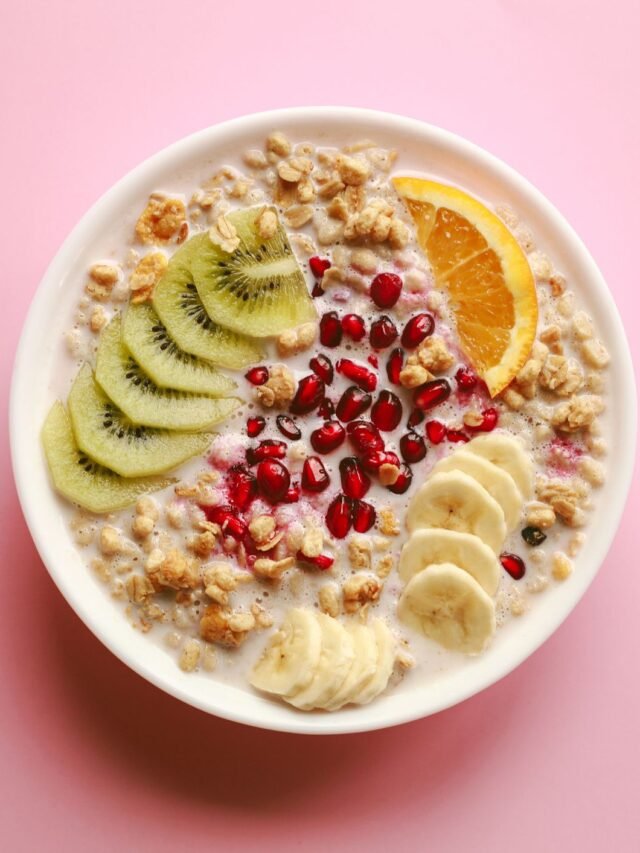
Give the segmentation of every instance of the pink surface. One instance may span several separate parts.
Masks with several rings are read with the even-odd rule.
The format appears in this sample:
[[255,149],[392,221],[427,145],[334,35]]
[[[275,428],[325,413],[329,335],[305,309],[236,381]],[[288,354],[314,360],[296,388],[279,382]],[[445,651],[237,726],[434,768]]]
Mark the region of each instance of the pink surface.
[[[540,651],[507,679],[461,706],[421,722],[374,734],[316,739],[267,733],[216,720],[159,693],[110,656],[62,601],[40,562],[21,517],[12,480],[4,417],[0,466],[0,552],[6,580],[0,602],[0,846],[5,850],[282,850],[353,849],[538,851],[544,849],[636,851],[640,836],[638,736],[638,606],[640,587],[633,522],[640,508],[637,478],[619,534],[599,577],[570,619]],[[247,5],[199,2],[70,0],[54,3],[5,3],[0,39],[3,189],[1,212],[5,267],[0,391],[5,408],[13,356],[23,318],[45,267],[73,225],[100,194],[140,160],[183,135],[226,118],[266,108],[305,104],[353,104],[404,113],[459,132],[514,165],[552,199],[589,246],[616,297],[638,364],[640,320],[637,274],[637,155],[640,145],[637,81],[640,77],[637,4],[629,0],[607,6],[590,0],[485,2],[363,4],[332,0],[306,7],[290,1]]]

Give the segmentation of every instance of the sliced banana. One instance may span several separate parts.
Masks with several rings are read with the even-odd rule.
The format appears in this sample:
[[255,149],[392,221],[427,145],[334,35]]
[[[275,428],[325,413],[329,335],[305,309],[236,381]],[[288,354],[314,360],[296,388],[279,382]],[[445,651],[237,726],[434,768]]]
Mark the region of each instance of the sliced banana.
[[313,679],[320,660],[322,640],[322,632],[316,614],[311,611],[300,608],[293,608],[287,613],[280,628],[273,634],[250,675],[249,682],[257,689],[282,696],[305,689]]
[[400,557],[398,571],[402,580],[408,582],[411,578],[430,564],[453,563],[471,574],[491,597],[496,594],[500,578],[499,564],[493,551],[475,535],[451,530],[428,528],[415,530],[403,548]]
[[459,450],[440,461],[433,467],[432,474],[444,471],[459,470],[475,479],[498,503],[503,511],[508,532],[512,530],[518,525],[522,511],[522,496],[512,477],[502,469],[482,456],[465,450]]
[[408,530],[412,532],[419,528],[440,528],[471,533],[478,536],[497,554],[506,536],[506,526],[503,512],[500,506],[476,480],[460,471],[452,471],[433,474],[414,495],[409,505],[406,519]]
[[502,469],[512,477],[524,500],[530,497],[533,487],[533,464],[519,440],[509,434],[494,432],[490,434],[478,436],[465,445],[465,451],[477,454]]
[[286,701],[303,710],[322,708],[335,694],[344,681],[354,661],[355,653],[351,636],[339,621],[325,614],[317,614],[316,618],[320,627],[322,637],[320,655],[311,680],[302,690],[294,691],[285,696]]
[[395,664],[397,647],[396,640],[385,622],[380,619],[375,619],[371,624],[370,628],[373,632],[377,646],[377,659],[376,668],[370,679],[366,681],[358,693],[353,695],[351,702],[361,705],[367,704],[386,689]]
[[354,622],[345,625],[345,629],[351,636],[355,655],[353,662],[345,678],[335,694],[325,705],[325,709],[330,711],[335,710],[353,701],[353,697],[358,695],[366,683],[370,681],[376,670],[378,659],[378,646],[374,632],[369,626]]
[[398,615],[401,621],[435,641],[447,649],[468,654],[478,654],[483,651],[495,631],[495,608],[492,600],[473,577],[461,568],[451,563],[429,565],[412,578],[407,585],[398,603]]

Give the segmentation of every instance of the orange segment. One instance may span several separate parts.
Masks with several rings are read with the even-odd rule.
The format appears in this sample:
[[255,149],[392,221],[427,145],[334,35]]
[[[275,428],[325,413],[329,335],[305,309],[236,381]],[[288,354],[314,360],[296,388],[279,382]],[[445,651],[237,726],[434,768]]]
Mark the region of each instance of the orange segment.
[[399,177],[393,179],[394,186],[405,202],[416,226],[418,242],[429,259],[438,286],[447,290],[456,321],[461,346],[494,397],[508,385],[527,360],[536,332],[538,312],[535,282],[525,254],[501,220],[476,199],[457,188],[420,178]]

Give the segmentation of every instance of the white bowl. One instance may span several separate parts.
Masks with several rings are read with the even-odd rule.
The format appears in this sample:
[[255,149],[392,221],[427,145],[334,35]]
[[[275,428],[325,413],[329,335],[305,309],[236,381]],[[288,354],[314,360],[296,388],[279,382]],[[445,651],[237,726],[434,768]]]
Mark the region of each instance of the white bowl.
[[[618,312],[600,272],[577,235],[544,196],[511,168],[476,146],[452,134],[418,121],[373,111],[344,108],[299,108],[259,114],[234,120],[189,136],[148,159],[107,192],[81,220],[51,263],[34,298],[19,345],[12,383],[10,418],[13,467],[23,511],[41,557],[58,588],[85,624],[115,655],[150,682],[187,703],[221,717],[264,728],[303,733],[342,733],[377,729],[424,717],[460,702],[501,679],[539,647],[563,621],[587,589],[605,557],[620,520],[632,475],[636,425],[634,381],[630,355]],[[58,500],[50,485],[39,439],[41,425],[54,396],[51,376],[63,333],[79,294],[82,273],[94,258],[97,241],[118,219],[131,222],[152,190],[171,185],[171,177],[197,163],[212,165],[257,144],[275,127],[296,138],[330,143],[371,137],[382,145],[399,148],[404,160],[493,202],[511,203],[532,230],[537,240],[579,292],[613,358],[608,381],[608,429],[615,424],[615,440],[610,440],[607,481],[599,495],[596,513],[587,531],[588,541],[576,561],[576,571],[566,583],[552,587],[529,613],[500,632],[490,650],[461,670],[446,672],[423,686],[392,692],[366,707],[351,708],[331,714],[298,712],[249,692],[216,682],[210,675],[184,674],[169,654],[132,629],[86,566],[71,537]]]

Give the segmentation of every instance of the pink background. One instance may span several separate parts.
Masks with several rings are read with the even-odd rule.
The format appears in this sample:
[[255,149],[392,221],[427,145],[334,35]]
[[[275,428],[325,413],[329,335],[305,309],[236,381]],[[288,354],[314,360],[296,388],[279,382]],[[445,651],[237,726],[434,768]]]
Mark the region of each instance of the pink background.
[[[111,657],[64,604],[38,559],[17,505],[2,417],[0,549],[5,582],[0,600],[0,842],[2,850],[282,850],[353,849],[537,851],[543,849],[637,851],[640,844],[638,608],[637,524],[640,496],[637,480],[619,533],[602,572],[573,616],[537,654],[501,683],[457,708],[415,724],[368,735],[315,739],[263,732],[210,718],[160,693]],[[483,2],[289,2],[238,3],[99,0],[4,2],[0,33],[3,193],[0,209],[5,265],[1,327],[0,391],[4,409],[15,347],[27,307],[46,266],[73,225],[104,190],[139,161],[181,136],[226,118],[268,108],[308,104],[353,104],[404,113],[455,130],[513,164],[557,204],[590,247],[616,298],[638,363],[640,328],[637,269],[640,52],[637,47],[638,7],[634,0],[603,3],[590,0],[487,0]]]

